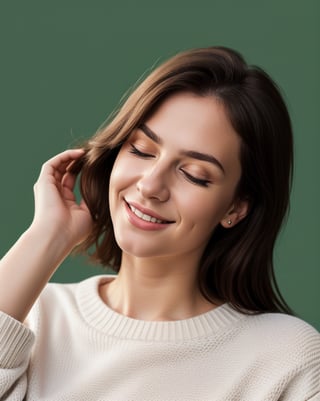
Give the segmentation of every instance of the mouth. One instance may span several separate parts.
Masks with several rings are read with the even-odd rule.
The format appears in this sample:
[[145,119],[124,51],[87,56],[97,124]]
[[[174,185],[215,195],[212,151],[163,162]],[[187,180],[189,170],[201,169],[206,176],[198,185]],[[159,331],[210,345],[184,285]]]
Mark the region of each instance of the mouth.
[[161,216],[155,216],[152,212],[152,215],[145,212],[147,211],[144,210],[142,211],[132,204],[125,201],[130,210],[139,218],[147,222],[162,224],[171,224],[175,222],[173,221],[166,220],[162,218],[158,218]]

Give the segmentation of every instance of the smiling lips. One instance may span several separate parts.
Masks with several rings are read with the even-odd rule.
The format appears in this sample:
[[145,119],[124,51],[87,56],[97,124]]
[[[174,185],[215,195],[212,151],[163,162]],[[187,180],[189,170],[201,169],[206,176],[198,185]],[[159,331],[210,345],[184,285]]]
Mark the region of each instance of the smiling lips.
[[144,214],[139,210],[131,205],[129,205],[130,208],[133,213],[137,216],[143,220],[150,222],[157,223],[164,223],[164,221],[160,220],[150,216],[151,215]]
[[169,224],[174,222],[166,220],[165,220],[145,213],[133,205],[133,204],[127,202],[126,201],[127,205],[134,215],[138,217],[140,219],[146,222],[152,223],[163,224]]

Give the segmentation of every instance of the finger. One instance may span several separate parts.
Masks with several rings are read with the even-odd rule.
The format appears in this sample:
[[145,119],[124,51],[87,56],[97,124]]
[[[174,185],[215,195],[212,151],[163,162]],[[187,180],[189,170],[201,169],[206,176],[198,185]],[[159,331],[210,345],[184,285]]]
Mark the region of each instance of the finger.
[[73,150],[68,150],[57,155],[47,161],[43,165],[41,170],[40,177],[44,175],[51,175],[55,177],[60,182],[67,169],[71,162],[72,162],[80,157],[84,154],[84,149],[71,149]]
[[76,179],[77,179],[76,175],[72,174],[68,172],[67,172],[63,175],[61,183],[63,187],[66,187],[73,191],[74,187],[75,187]]
[[90,215],[90,210],[85,201],[83,200],[85,199],[81,199],[79,205],[80,208],[85,211],[89,213]]
[[70,201],[75,202],[76,200],[75,193],[74,195],[73,190],[66,186],[62,186],[61,191],[63,197],[65,201]]
[[81,149],[71,149],[73,150],[68,150],[61,153],[53,157],[46,162],[45,161],[44,166],[49,166],[55,169],[57,169],[61,171],[61,169],[65,170],[68,165],[73,161],[77,159],[83,155],[85,150]]
[[49,164],[56,168],[61,164],[65,163],[69,163],[74,160],[75,160],[84,154],[85,151],[82,149],[70,149],[58,154],[50,159],[48,161]]

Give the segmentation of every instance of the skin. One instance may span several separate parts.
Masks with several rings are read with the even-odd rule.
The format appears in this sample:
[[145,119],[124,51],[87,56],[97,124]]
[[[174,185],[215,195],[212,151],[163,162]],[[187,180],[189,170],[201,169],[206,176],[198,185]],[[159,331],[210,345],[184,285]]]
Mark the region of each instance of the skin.
[[[229,230],[246,215],[248,206],[246,202],[234,198],[235,189],[241,175],[239,158],[240,140],[228,120],[222,105],[213,97],[200,97],[184,93],[169,98],[144,124],[157,135],[159,144],[153,140],[140,129],[134,131],[122,148],[113,168],[110,185],[110,205],[116,238],[123,251],[122,265],[118,277],[99,286],[100,294],[105,303],[118,312],[133,318],[147,320],[172,320],[183,319],[203,313],[215,307],[202,297],[197,287],[196,275],[201,255],[211,233],[219,223]],[[0,310],[23,322],[34,303],[54,272],[75,246],[88,236],[93,226],[89,211],[84,202],[77,203],[74,194],[76,177],[69,172],[69,165],[84,154],[82,149],[66,151],[45,162],[35,186],[35,214],[32,224],[0,261]],[[146,222],[135,215],[124,200],[159,219],[166,220],[166,224]],[[194,158],[189,151],[209,154],[217,159],[223,167],[224,172],[214,163]],[[226,223],[230,218],[232,225]]]
[[73,193],[76,177],[68,172],[68,166],[75,160],[83,155],[83,151],[78,149],[65,151],[49,160],[43,165],[40,175],[34,187],[35,199],[35,213],[33,222],[4,257],[0,261],[0,310],[23,322],[35,301],[57,268],[77,244],[84,240],[88,235],[92,226],[90,214],[86,205],[82,202],[78,205]]
[[[241,175],[241,167],[239,159],[240,147],[240,139],[228,120],[222,104],[213,97],[201,97],[188,93],[179,93],[167,99],[145,124],[142,128],[134,131],[122,147],[114,165],[110,181],[110,208],[117,242],[123,251],[122,263],[118,277],[100,289],[101,295],[105,302],[118,312],[131,317],[146,320],[173,320],[187,318],[211,310],[214,306],[203,298],[197,287],[196,276],[200,258],[214,228],[219,224],[229,229],[228,219],[232,220],[232,226],[246,216],[248,204],[233,198]],[[131,212],[128,205],[133,205],[139,210],[154,217],[160,217],[170,224],[162,224],[142,221]],[[208,154],[217,160],[221,166],[206,160],[199,160],[189,151]]]

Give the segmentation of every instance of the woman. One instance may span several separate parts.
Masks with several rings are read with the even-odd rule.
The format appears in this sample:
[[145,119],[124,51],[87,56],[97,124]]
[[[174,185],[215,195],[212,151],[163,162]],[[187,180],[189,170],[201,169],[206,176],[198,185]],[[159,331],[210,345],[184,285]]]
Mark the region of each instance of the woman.
[[[112,121],[98,132],[83,148],[64,152],[45,163],[35,186],[35,217],[30,227],[1,261],[0,270],[0,334],[1,400],[194,400],[320,400],[320,334],[304,322],[294,317],[277,289],[272,266],[273,247],[288,206],[292,166],[292,137],[290,121],[284,102],[272,80],[259,68],[248,66],[237,52],[225,48],[211,47],[181,53],[160,66],[132,93]],[[76,247],[80,251],[93,250],[90,257],[102,264],[112,266],[118,275],[93,277],[77,284],[46,284],[62,260]],[[77,205],[73,192],[76,177],[80,171],[83,200]]]

